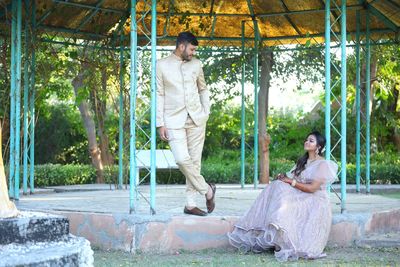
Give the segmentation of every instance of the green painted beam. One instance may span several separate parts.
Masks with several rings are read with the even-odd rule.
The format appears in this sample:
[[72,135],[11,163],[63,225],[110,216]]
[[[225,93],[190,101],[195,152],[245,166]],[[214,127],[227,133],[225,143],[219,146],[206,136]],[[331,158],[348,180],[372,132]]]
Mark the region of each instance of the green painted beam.
[[78,31],[85,25],[100,11],[100,7],[104,2],[106,0],[100,0],[95,4],[96,9],[93,9],[91,13],[85,17],[85,19],[79,24],[75,30],[76,32]]
[[[324,9],[306,9],[308,10],[276,12],[266,13],[253,14],[256,18],[269,17],[274,17],[288,15],[308,14],[317,13],[322,13],[326,10]],[[248,13],[239,13],[235,14],[231,13],[214,13],[213,15],[217,16],[218,17],[252,17],[252,15]],[[210,16],[210,14],[209,13],[183,12],[173,12],[169,15],[178,16]],[[347,5],[347,10],[360,10],[364,8],[363,5],[349,5],[348,7]],[[168,14],[168,12],[158,12],[157,15],[162,16],[164,16]],[[338,9],[336,9],[331,9],[331,11],[334,11]]]
[[[260,38],[260,41],[265,41],[286,40],[300,38],[300,39],[318,37],[324,37],[326,33],[317,33],[319,34],[300,35],[282,36],[270,37],[266,37]],[[230,41],[236,41],[241,44],[242,38],[243,37],[214,37],[213,40]],[[393,30],[389,29],[385,28],[387,29],[372,29],[371,28],[370,33],[393,33]],[[161,38],[160,39],[160,40],[165,39],[176,40],[176,36],[169,36]],[[208,40],[211,38],[207,37],[200,37],[200,36],[196,38],[199,40]],[[356,34],[356,30],[351,32],[347,32],[347,36],[354,35]],[[245,41],[254,41],[254,38],[249,37],[245,37]],[[142,36],[138,36],[138,39],[141,40],[147,39],[147,37]],[[365,30],[360,32],[361,36],[366,34]],[[340,32],[334,32],[335,34],[340,35]]]
[[242,68],[241,77],[241,181],[241,187],[243,190],[245,183],[245,69],[246,65],[244,60],[245,54],[244,43],[245,21],[241,22],[242,44],[242,58],[243,62],[241,63],[243,64]]
[[[400,4],[395,2],[396,1],[390,0],[385,0],[387,1],[391,4],[397,8],[400,9],[400,8]],[[400,11],[399,9],[399,13],[400,13]]]
[[172,12],[175,0],[174,2],[174,0],[170,0],[169,3],[169,7],[164,26],[163,32],[163,36],[166,36],[167,34],[167,33],[169,26],[170,16]]
[[369,31],[370,27],[370,9],[368,9],[366,13],[366,28],[367,32],[366,43],[366,53],[365,57],[366,63],[365,61],[366,67],[365,72],[365,105],[366,105],[365,109],[366,131],[365,135],[366,157],[365,167],[366,169],[366,193],[369,194],[370,192],[370,148],[371,150],[370,143],[370,117],[371,119],[370,112],[370,103],[371,95],[370,97],[371,74],[371,60],[370,37]]
[[65,33],[80,35],[81,35],[95,39],[104,39],[108,37],[110,37],[109,36],[101,34],[95,33],[78,31],[77,33],[74,29],[59,27],[58,27],[43,25],[38,25],[37,28],[40,29],[48,31],[58,32]]
[[137,209],[136,208],[136,201],[138,193],[138,189],[137,187],[139,178],[136,171],[137,166],[136,157],[136,118],[135,114],[136,108],[137,86],[138,75],[137,74],[137,32],[136,9],[137,0],[130,0],[131,19],[130,26],[130,96],[129,94],[130,101],[129,105],[130,121],[130,127],[129,150],[130,148],[129,157],[129,206],[129,213],[135,213]]
[[6,5],[1,9],[3,10],[0,10],[0,17],[2,17],[6,15],[4,14],[11,12],[12,4],[11,6],[11,2],[10,4]]
[[[262,38],[263,42],[265,40],[271,41],[269,40],[285,40],[299,38],[307,38],[320,37],[324,37],[325,35],[325,33],[317,33],[319,34],[300,35],[284,36],[270,37]],[[389,29],[385,28],[387,29],[372,29],[371,28],[370,33],[393,33],[393,30]],[[355,35],[357,31],[353,31],[349,32],[349,30],[346,34],[348,35],[346,36]],[[360,34],[362,35],[366,35],[366,31],[361,31]],[[340,35],[340,32],[333,32],[337,35]]]
[[382,22],[389,28],[393,30],[394,32],[398,32],[399,31],[399,27],[382,13],[377,9],[370,4],[368,4],[367,7],[368,11],[376,17]]
[[106,12],[122,14],[128,14],[128,10],[123,10],[108,8],[100,8],[92,5],[84,4],[76,2],[71,1],[67,1],[53,0],[53,4],[54,3],[71,6],[80,8],[93,9],[97,9],[101,11]]
[[14,186],[14,199],[19,201],[20,177],[20,133],[21,129],[20,125],[21,119],[21,86],[21,82],[22,44],[22,0],[14,0],[17,4],[17,12],[16,16],[17,24],[16,35],[16,39],[13,40],[16,47],[16,62],[15,67],[16,71],[15,86],[15,99],[16,103],[15,108],[15,147],[14,145],[15,153],[15,163]]
[[17,32],[17,5],[16,1],[12,1],[11,22],[11,57],[10,61],[11,66],[10,73],[11,78],[10,85],[10,135],[9,158],[9,197],[14,199],[14,195],[15,191],[14,189],[15,169],[15,116],[15,105],[16,71],[16,52],[17,42],[16,38]]
[[361,16],[360,11],[356,11],[356,27],[357,31],[356,40],[356,47],[355,51],[356,59],[356,192],[358,193],[360,192],[361,170],[361,166],[360,162],[361,158],[360,152],[361,144],[361,112],[360,103],[361,89],[361,85],[360,58],[360,35],[359,33],[361,25]]
[[212,39],[214,39],[214,35],[216,22],[217,20],[217,16],[213,16],[212,29],[210,37]]
[[79,47],[83,47],[87,48],[103,50],[112,51],[118,51],[119,49],[119,48],[108,46],[101,46],[91,45],[76,43],[69,42],[63,41],[58,41],[50,39],[44,38],[40,38],[39,41],[45,43],[49,43],[63,45],[67,45]]
[[[39,28],[47,31],[62,32],[72,34],[80,35],[95,39],[104,39],[110,37],[106,35],[87,32],[83,32],[81,31],[77,32],[73,29],[58,27],[54,27],[42,25],[37,28]],[[260,41],[267,41],[286,40],[299,38],[304,39],[302,38],[324,37],[324,33],[320,33],[316,34],[302,35],[282,36],[268,37],[261,38],[260,36]],[[213,37],[212,40],[223,41],[233,41],[241,43],[243,37]],[[393,29],[389,29],[371,29],[370,32],[371,34],[376,33],[393,33]],[[166,36],[164,37],[158,38],[158,40],[176,40],[176,36]],[[138,36],[138,41],[143,40],[148,40],[147,36]],[[198,40],[211,40],[211,37],[197,37]],[[254,41],[254,38],[249,37],[245,37],[245,41]],[[356,34],[356,31],[346,33],[348,36]],[[365,30],[359,33],[365,36]],[[340,35],[340,32],[334,32],[335,34]]]
[[[67,45],[79,47],[86,47],[86,48],[103,50],[112,51],[119,51],[119,47],[102,46],[88,45],[76,43],[69,42],[57,41],[51,39],[41,38],[40,42],[57,44],[62,45]],[[241,49],[240,47],[222,47],[217,49],[207,48],[199,50],[199,52],[209,52],[230,53],[240,53]],[[321,45],[320,47],[306,47],[280,48],[275,47],[269,48],[275,52],[293,51],[314,50],[321,50],[326,47]],[[373,46],[380,46],[397,44],[397,41],[384,41],[386,42],[372,43],[369,45]],[[157,51],[164,52],[169,52],[172,50],[168,48],[157,47]],[[356,47],[356,45],[352,44],[347,44],[347,47]],[[148,48],[144,48],[143,51],[152,51]],[[127,47],[123,50],[128,51],[131,49]],[[336,45],[335,46],[331,46],[331,48],[341,47]],[[366,46],[362,42],[361,47]],[[267,48],[262,48],[265,49]]]
[[[30,115],[31,119],[30,128],[30,155],[29,159],[30,167],[30,193],[34,195],[34,172],[35,166],[34,168],[35,158],[34,154],[35,140],[35,104],[36,90],[35,85],[36,63],[36,46],[31,46],[31,61],[30,84],[31,93],[30,98]],[[37,39],[36,38],[36,5],[35,1],[32,1],[31,14],[31,18],[32,32],[31,36],[33,45],[35,44]]]
[[[291,19],[287,13],[286,15],[283,16],[286,18],[286,19],[291,25],[295,30],[297,33],[297,34],[301,35],[301,32],[298,27],[294,23]],[[287,6],[283,0],[280,0],[280,1],[286,12],[290,12],[290,11]]]
[[[23,71],[24,83],[23,106],[23,194],[27,196],[28,190],[28,139],[29,117],[28,113],[29,109],[29,102],[28,102],[30,90],[29,91],[30,80],[29,82],[30,64],[31,64],[30,59],[30,49],[31,45],[30,30],[30,17],[27,15],[25,15],[25,21],[24,28],[25,32],[24,39],[25,37],[24,58],[24,66]],[[30,10],[29,5],[29,1],[25,0],[25,6],[24,4],[25,10],[25,14],[29,14]]]
[[151,145],[150,149],[151,153],[150,158],[150,214],[155,216],[156,212],[156,146],[157,148],[156,140],[157,136],[156,123],[156,110],[157,106],[156,99],[157,95],[156,78],[156,67],[157,55],[156,51],[157,39],[157,13],[156,6],[157,2],[156,0],[152,0],[151,17],[151,76],[150,80],[151,94],[151,122],[150,120],[151,136],[150,141]]
[[[120,84],[119,101],[119,134],[118,161],[119,168],[118,183],[118,189],[122,189],[123,185],[123,168],[124,146],[124,131],[123,127],[124,119],[124,94],[123,96],[124,90],[124,77],[125,73],[124,64],[124,48],[121,44],[120,48],[120,57],[119,80]],[[121,43],[122,44],[124,39],[124,35],[121,34],[120,37]]]
[[[341,34],[341,92],[341,128],[340,132],[341,136],[340,144],[341,160],[341,173],[340,177],[341,191],[341,213],[344,213],[346,210],[346,206],[347,194],[346,190],[347,182],[346,170],[347,156],[347,112],[347,68],[346,45],[346,34]],[[347,24],[346,0],[341,0],[341,32],[345,33],[347,28],[346,26]]]

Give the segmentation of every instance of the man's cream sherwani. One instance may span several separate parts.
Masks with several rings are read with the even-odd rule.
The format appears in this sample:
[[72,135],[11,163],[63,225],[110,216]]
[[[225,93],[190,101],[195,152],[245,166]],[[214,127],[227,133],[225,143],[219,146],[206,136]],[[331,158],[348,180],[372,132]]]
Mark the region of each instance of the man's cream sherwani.
[[207,89],[201,63],[198,59],[194,58],[189,61],[182,61],[182,59],[174,54],[171,55],[158,61],[157,64],[157,127],[164,126],[167,128],[176,129],[183,128],[189,114],[194,123],[199,126],[206,123],[210,110],[209,92]]
[[172,53],[171,55],[157,62],[157,128],[162,126],[167,127],[168,141],[176,162],[180,170],[186,178],[186,185],[187,207],[192,207],[196,206],[195,197],[198,193],[205,195],[208,189],[208,185],[200,172],[201,168],[201,159],[205,136],[206,122],[210,112],[210,107],[209,92],[207,89],[200,60],[194,58],[189,61],[184,61],[179,57]]

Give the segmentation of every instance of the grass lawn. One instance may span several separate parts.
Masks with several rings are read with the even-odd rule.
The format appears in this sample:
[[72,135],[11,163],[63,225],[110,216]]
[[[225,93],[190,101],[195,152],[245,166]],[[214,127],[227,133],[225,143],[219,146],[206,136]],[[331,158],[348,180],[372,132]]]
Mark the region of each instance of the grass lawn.
[[379,195],[381,195],[385,197],[400,199],[400,192],[395,192],[393,193],[383,193]]
[[363,248],[326,248],[327,257],[322,259],[309,261],[305,260],[301,260],[296,262],[288,262],[283,264],[276,261],[272,252],[268,253],[256,254],[251,253],[247,254],[240,253],[232,249],[209,249],[195,252],[183,251],[178,251],[171,255],[155,254],[131,254],[119,251],[110,251],[94,250],[95,267],[104,266],[150,266],[161,267],[200,266],[224,266],[228,267],[239,266],[327,266],[400,266],[400,248],[371,248],[367,249]]

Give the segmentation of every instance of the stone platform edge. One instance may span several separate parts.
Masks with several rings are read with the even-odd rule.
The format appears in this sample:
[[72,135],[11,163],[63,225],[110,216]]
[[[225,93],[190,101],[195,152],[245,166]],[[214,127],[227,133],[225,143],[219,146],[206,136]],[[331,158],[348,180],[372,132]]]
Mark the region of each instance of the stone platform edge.
[[[70,222],[70,232],[75,235],[84,237],[90,241],[91,245],[102,249],[121,250],[133,253],[137,252],[152,253],[172,253],[179,250],[198,250],[210,248],[220,248],[229,247],[228,239],[226,234],[231,230],[239,216],[210,216],[206,217],[154,215],[156,216],[144,216],[125,214],[90,213],[66,211],[52,211],[52,213],[67,217]],[[356,242],[370,235],[400,231],[400,208],[370,213],[360,213],[334,214],[332,225],[327,247],[345,247],[354,246]]]

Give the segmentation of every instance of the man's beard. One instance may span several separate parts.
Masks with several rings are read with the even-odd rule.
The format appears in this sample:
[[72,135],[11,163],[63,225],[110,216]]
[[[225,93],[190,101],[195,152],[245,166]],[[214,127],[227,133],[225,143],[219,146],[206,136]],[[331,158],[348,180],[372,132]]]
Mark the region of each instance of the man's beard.
[[189,56],[186,51],[187,50],[183,51],[181,55],[182,59],[186,61],[190,61],[191,60],[191,56],[190,58]]

